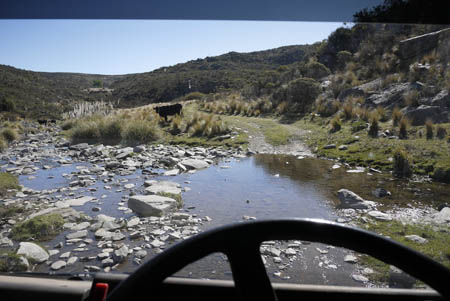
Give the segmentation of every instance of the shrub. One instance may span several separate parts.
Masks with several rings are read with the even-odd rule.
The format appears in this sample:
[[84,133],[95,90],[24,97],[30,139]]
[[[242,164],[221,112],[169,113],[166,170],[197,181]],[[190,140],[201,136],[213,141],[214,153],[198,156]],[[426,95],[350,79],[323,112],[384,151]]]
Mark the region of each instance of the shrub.
[[408,119],[405,117],[404,117],[400,120],[399,131],[399,138],[402,139],[406,139],[408,138],[407,129],[409,127],[410,123],[409,119]]
[[372,114],[371,119],[371,121],[368,134],[369,134],[370,137],[376,138],[378,135],[379,126],[378,125],[378,121],[379,119],[378,114],[374,113],[376,114]]
[[427,119],[425,123],[426,131],[426,138],[428,139],[432,139],[433,137],[433,123],[431,119]]
[[283,101],[277,105],[275,111],[278,115],[282,115],[282,114],[286,113],[289,107],[289,106],[287,101]]
[[340,120],[337,116],[331,120],[331,128],[330,132],[334,133],[335,132],[339,131],[341,128],[341,122]]
[[153,141],[157,140],[159,137],[157,126],[154,122],[145,121],[141,120],[132,120],[127,124],[122,133],[123,142],[128,145],[146,144]]
[[11,128],[4,128],[0,133],[0,134],[7,142],[11,142],[17,140],[19,137],[19,135],[16,130],[15,130]]
[[340,102],[336,100],[328,101],[322,99],[316,102],[316,112],[322,116],[326,117],[331,116],[337,112],[339,110],[340,106]]
[[305,65],[305,69],[304,76],[307,77],[315,79],[320,79],[329,75],[331,72],[326,66],[318,62],[314,61],[310,61]]
[[126,123],[123,119],[117,118],[108,117],[103,119],[98,123],[98,126],[101,138],[102,141],[108,143],[113,143],[113,144],[121,142],[123,128],[125,123]]
[[203,99],[205,96],[206,95],[200,92],[196,91],[197,92],[192,92],[188,94],[185,96],[185,100],[188,100]]
[[395,176],[400,177],[407,177],[411,176],[412,173],[409,162],[409,159],[405,150],[399,148],[394,151],[394,157],[393,172]]
[[366,122],[368,122],[370,117],[370,113],[368,109],[365,107],[359,107],[357,111],[357,115],[359,118],[360,119]]
[[337,60],[337,67],[342,70],[343,69],[344,69],[347,64],[352,61],[353,55],[348,51],[342,50],[344,51],[339,51],[336,56]]
[[62,229],[64,222],[63,217],[59,214],[49,214],[47,215],[41,215],[30,219],[22,223],[15,225],[12,229],[12,238],[17,241],[32,240],[47,240],[60,233]]
[[281,90],[276,93],[277,97],[281,97],[282,99],[286,100],[291,103],[296,104],[296,111],[303,113],[310,111],[312,105],[317,97],[320,93],[320,87],[317,81],[313,79],[309,78],[300,78],[289,83],[286,88],[281,87]]
[[0,112],[14,112],[16,109],[15,103],[12,100],[8,99],[2,95],[0,95]]
[[439,162],[434,168],[433,172],[431,175],[432,178],[436,180],[441,182],[450,183],[450,167],[448,163],[443,162]]
[[437,127],[436,133],[436,137],[440,139],[444,139],[447,135],[447,132],[445,128],[439,125]]
[[98,141],[100,138],[100,133],[97,122],[93,121],[80,121],[72,128],[71,132],[71,136],[72,142],[76,143],[81,142],[89,142]]
[[61,129],[64,130],[69,130],[73,128],[76,124],[77,121],[73,119],[67,119],[69,120],[65,120],[61,125]]
[[397,106],[393,109],[392,113],[392,117],[393,125],[394,127],[398,126],[398,125],[400,121],[403,117],[403,114]]

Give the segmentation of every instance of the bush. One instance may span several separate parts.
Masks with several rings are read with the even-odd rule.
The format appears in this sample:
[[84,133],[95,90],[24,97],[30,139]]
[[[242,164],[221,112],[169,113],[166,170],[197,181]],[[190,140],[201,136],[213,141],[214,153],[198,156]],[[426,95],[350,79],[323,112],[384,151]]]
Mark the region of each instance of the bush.
[[329,75],[331,72],[326,66],[318,62],[314,61],[309,61],[305,66],[304,76],[310,78],[316,79],[320,79]]
[[14,112],[16,109],[15,103],[11,100],[10,99],[6,99],[4,96],[0,95],[0,112]]
[[426,137],[428,140],[433,138],[433,123],[431,119],[427,119],[425,123],[426,131]]
[[397,106],[393,109],[392,113],[392,117],[393,125],[394,127],[398,126],[398,125],[400,121],[403,117],[403,114]]
[[205,96],[206,95],[200,92],[196,91],[197,92],[192,92],[188,94],[185,96],[185,100],[190,100],[203,99]]
[[38,216],[16,225],[12,229],[12,239],[17,241],[32,240],[39,240],[39,241],[51,239],[54,236],[58,234],[62,231],[64,220],[60,214],[50,214],[46,215],[42,215]]
[[124,143],[128,145],[133,145],[146,144],[153,141],[157,140],[159,137],[157,125],[153,122],[146,121],[142,120],[132,120],[127,124],[122,133],[122,138]]
[[123,128],[125,123],[123,119],[110,117],[107,117],[102,119],[98,122],[99,133],[100,132],[101,141],[105,143],[110,143],[115,144],[121,142]]
[[408,138],[407,129],[409,127],[410,123],[409,119],[408,119],[405,117],[404,117],[400,120],[399,131],[399,138],[402,139],[406,139]]
[[340,102],[336,100],[328,101],[324,99],[319,99],[316,103],[316,112],[322,116],[326,117],[331,116],[337,112],[339,110],[340,106]]
[[352,61],[353,55],[348,51],[342,50],[344,51],[339,51],[336,56],[337,60],[337,67],[342,70],[343,69],[344,69],[347,64]]
[[341,128],[341,122],[337,115],[336,117],[331,120],[331,127],[330,132],[334,133],[335,132],[339,131]]
[[408,177],[412,175],[412,173],[409,162],[409,159],[405,150],[400,149],[396,149],[394,153],[394,157],[393,172],[395,176],[400,177]]
[[447,132],[445,128],[439,125],[438,126],[436,132],[436,137],[442,140],[443,139],[447,136]]
[[181,116],[178,115],[173,118],[172,118],[169,131],[172,135],[176,135],[181,133],[182,131],[182,120]]
[[69,130],[73,128],[76,124],[77,121],[72,119],[71,119],[64,121],[61,125],[61,129],[64,130]]
[[86,142],[92,142],[97,141],[101,138],[100,133],[98,125],[95,121],[80,121],[72,128],[71,133],[71,138],[73,143]]
[[8,143],[17,140],[19,137],[19,135],[16,130],[15,130],[11,128],[4,128],[0,133],[0,134]]
[[436,180],[441,182],[450,183],[450,166],[447,164],[449,163],[440,162],[435,166],[432,174],[431,175],[432,178]]
[[296,112],[305,113],[311,110],[312,105],[317,97],[320,93],[320,87],[318,82],[311,78],[301,78],[296,80],[292,81],[284,88],[283,87],[274,94],[274,97],[284,100],[296,105]]

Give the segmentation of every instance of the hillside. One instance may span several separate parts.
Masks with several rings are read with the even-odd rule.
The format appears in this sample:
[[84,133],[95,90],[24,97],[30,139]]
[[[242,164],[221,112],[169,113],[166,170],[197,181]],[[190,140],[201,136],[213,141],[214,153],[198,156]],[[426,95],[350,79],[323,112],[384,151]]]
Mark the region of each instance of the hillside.
[[[50,114],[57,115],[66,110],[70,109],[71,104],[81,100],[94,101],[98,100],[113,101],[123,107],[131,107],[156,102],[168,101],[194,91],[209,93],[229,89],[239,89],[258,80],[261,72],[274,70],[281,66],[306,60],[315,52],[316,46],[304,45],[299,45],[249,53],[243,53],[231,52],[223,55],[190,61],[169,67],[164,67],[151,72],[125,75],[110,75],[36,72],[23,70],[8,66],[0,65],[0,93],[15,103],[16,111],[23,116],[39,117]],[[95,93],[90,93],[85,90],[94,87],[94,81],[101,81],[104,87],[113,89],[112,93],[99,92]]]

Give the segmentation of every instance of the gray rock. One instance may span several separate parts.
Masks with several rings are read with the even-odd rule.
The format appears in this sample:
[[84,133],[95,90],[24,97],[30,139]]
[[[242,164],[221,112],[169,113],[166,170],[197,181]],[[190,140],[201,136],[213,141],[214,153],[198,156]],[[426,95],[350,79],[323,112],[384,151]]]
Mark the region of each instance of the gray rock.
[[328,144],[330,145],[326,145],[322,148],[325,149],[335,149],[336,147],[336,145],[334,144]]
[[115,263],[120,263],[122,262],[127,258],[128,254],[128,247],[125,245],[120,248],[114,251],[113,254],[113,259]]
[[82,206],[86,203],[95,200],[95,197],[88,196],[84,196],[84,197],[74,199],[70,199],[63,202],[62,203],[67,206],[73,207],[78,206]]
[[59,260],[57,261],[53,263],[52,262],[51,269],[54,270],[58,270],[62,268],[66,267],[66,262],[62,260]]
[[161,216],[166,213],[176,208],[177,204],[177,201],[171,198],[155,195],[137,195],[135,196],[131,196],[128,201],[128,207],[132,210],[137,214],[141,216]]
[[201,169],[209,167],[209,164],[206,162],[202,160],[194,159],[185,159],[180,162],[182,165],[189,169]]
[[90,226],[90,223],[88,222],[82,222],[82,223],[75,225],[69,229],[73,230],[71,231],[78,231],[86,229]]
[[147,251],[143,250],[140,250],[136,252],[135,255],[136,257],[141,259],[147,256]]
[[356,257],[352,255],[346,255],[344,259],[344,262],[351,263],[357,263],[357,257]]
[[406,235],[405,238],[411,241],[415,242],[419,244],[424,244],[428,242],[428,240],[420,236],[416,235]]
[[450,207],[445,207],[441,209],[441,211],[433,215],[432,220],[430,220],[434,223],[439,224],[446,224],[450,223]]
[[368,211],[368,215],[378,220],[389,221],[393,220],[392,219],[391,215],[384,213],[383,213],[379,211],[374,210],[369,212]]
[[365,283],[369,281],[370,280],[366,277],[361,275],[353,274],[352,277],[352,279],[358,282],[362,282]]
[[353,192],[349,190],[345,189],[342,189],[338,191],[338,195],[341,205],[344,208],[361,209],[367,209],[373,206],[374,204],[373,202],[364,200],[359,196]]
[[435,96],[431,101],[431,105],[434,106],[438,106],[445,109],[450,107],[450,95],[449,91],[445,90],[443,90]]
[[102,228],[98,229],[94,234],[96,238],[101,239],[111,239],[113,233]]
[[71,253],[69,250],[68,252],[66,252],[60,255],[60,258],[66,259],[64,258],[69,258]]
[[131,219],[127,221],[127,227],[132,228],[130,227],[134,227],[138,225],[139,225],[140,219],[137,217],[132,217]]
[[70,151],[71,150],[75,150],[79,151],[84,150],[89,148],[89,145],[86,143],[82,143],[78,144],[69,146]]
[[119,241],[125,239],[126,236],[124,234],[120,233],[114,233],[112,236],[112,240],[115,241]]
[[166,171],[162,174],[165,176],[175,176],[179,174],[180,170],[178,169],[174,169]]
[[75,264],[79,259],[77,256],[74,256],[70,257],[67,261],[67,266]]
[[13,241],[7,237],[3,237],[1,238],[0,239],[0,247],[12,247],[13,245]]
[[392,193],[383,188],[376,188],[372,193],[375,197],[379,198],[383,197],[392,195],[390,194]]
[[171,193],[172,194],[181,194],[181,188],[180,184],[174,182],[166,181],[158,181],[160,182],[155,182],[150,186],[145,189],[146,194]]
[[18,255],[23,255],[31,259],[36,262],[41,263],[46,261],[49,259],[49,255],[43,248],[36,244],[29,242],[22,242],[19,244],[19,248],[17,252]]
[[420,105],[419,107],[410,109],[405,112],[404,116],[408,118],[412,121],[412,125],[416,126],[420,125],[424,125],[426,120],[429,119],[433,121],[434,123],[438,123],[449,122],[449,113],[438,106],[434,106]]
[[101,261],[102,265],[103,268],[108,267],[110,267],[114,265],[115,263],[113,259],[109,258],[106,258]]
[[88,232],[86,231],[88,230],[83,230],[79,231],[66,235],[66,239],[73,239],[82,238],[86,237]]
[[172,219],[177,220],[183,220],[191,218],[189,217],[191,216],[187,213],[185,213],[177,212],[172,215]]

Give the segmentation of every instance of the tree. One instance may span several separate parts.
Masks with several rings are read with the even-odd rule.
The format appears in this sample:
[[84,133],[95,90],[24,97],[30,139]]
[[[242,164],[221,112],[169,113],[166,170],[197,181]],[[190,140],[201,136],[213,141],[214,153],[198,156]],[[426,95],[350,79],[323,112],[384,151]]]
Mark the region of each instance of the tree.
[[103,86],[103,82],[100,80],[93,80],[93,86],[96,88],[102,88]]

